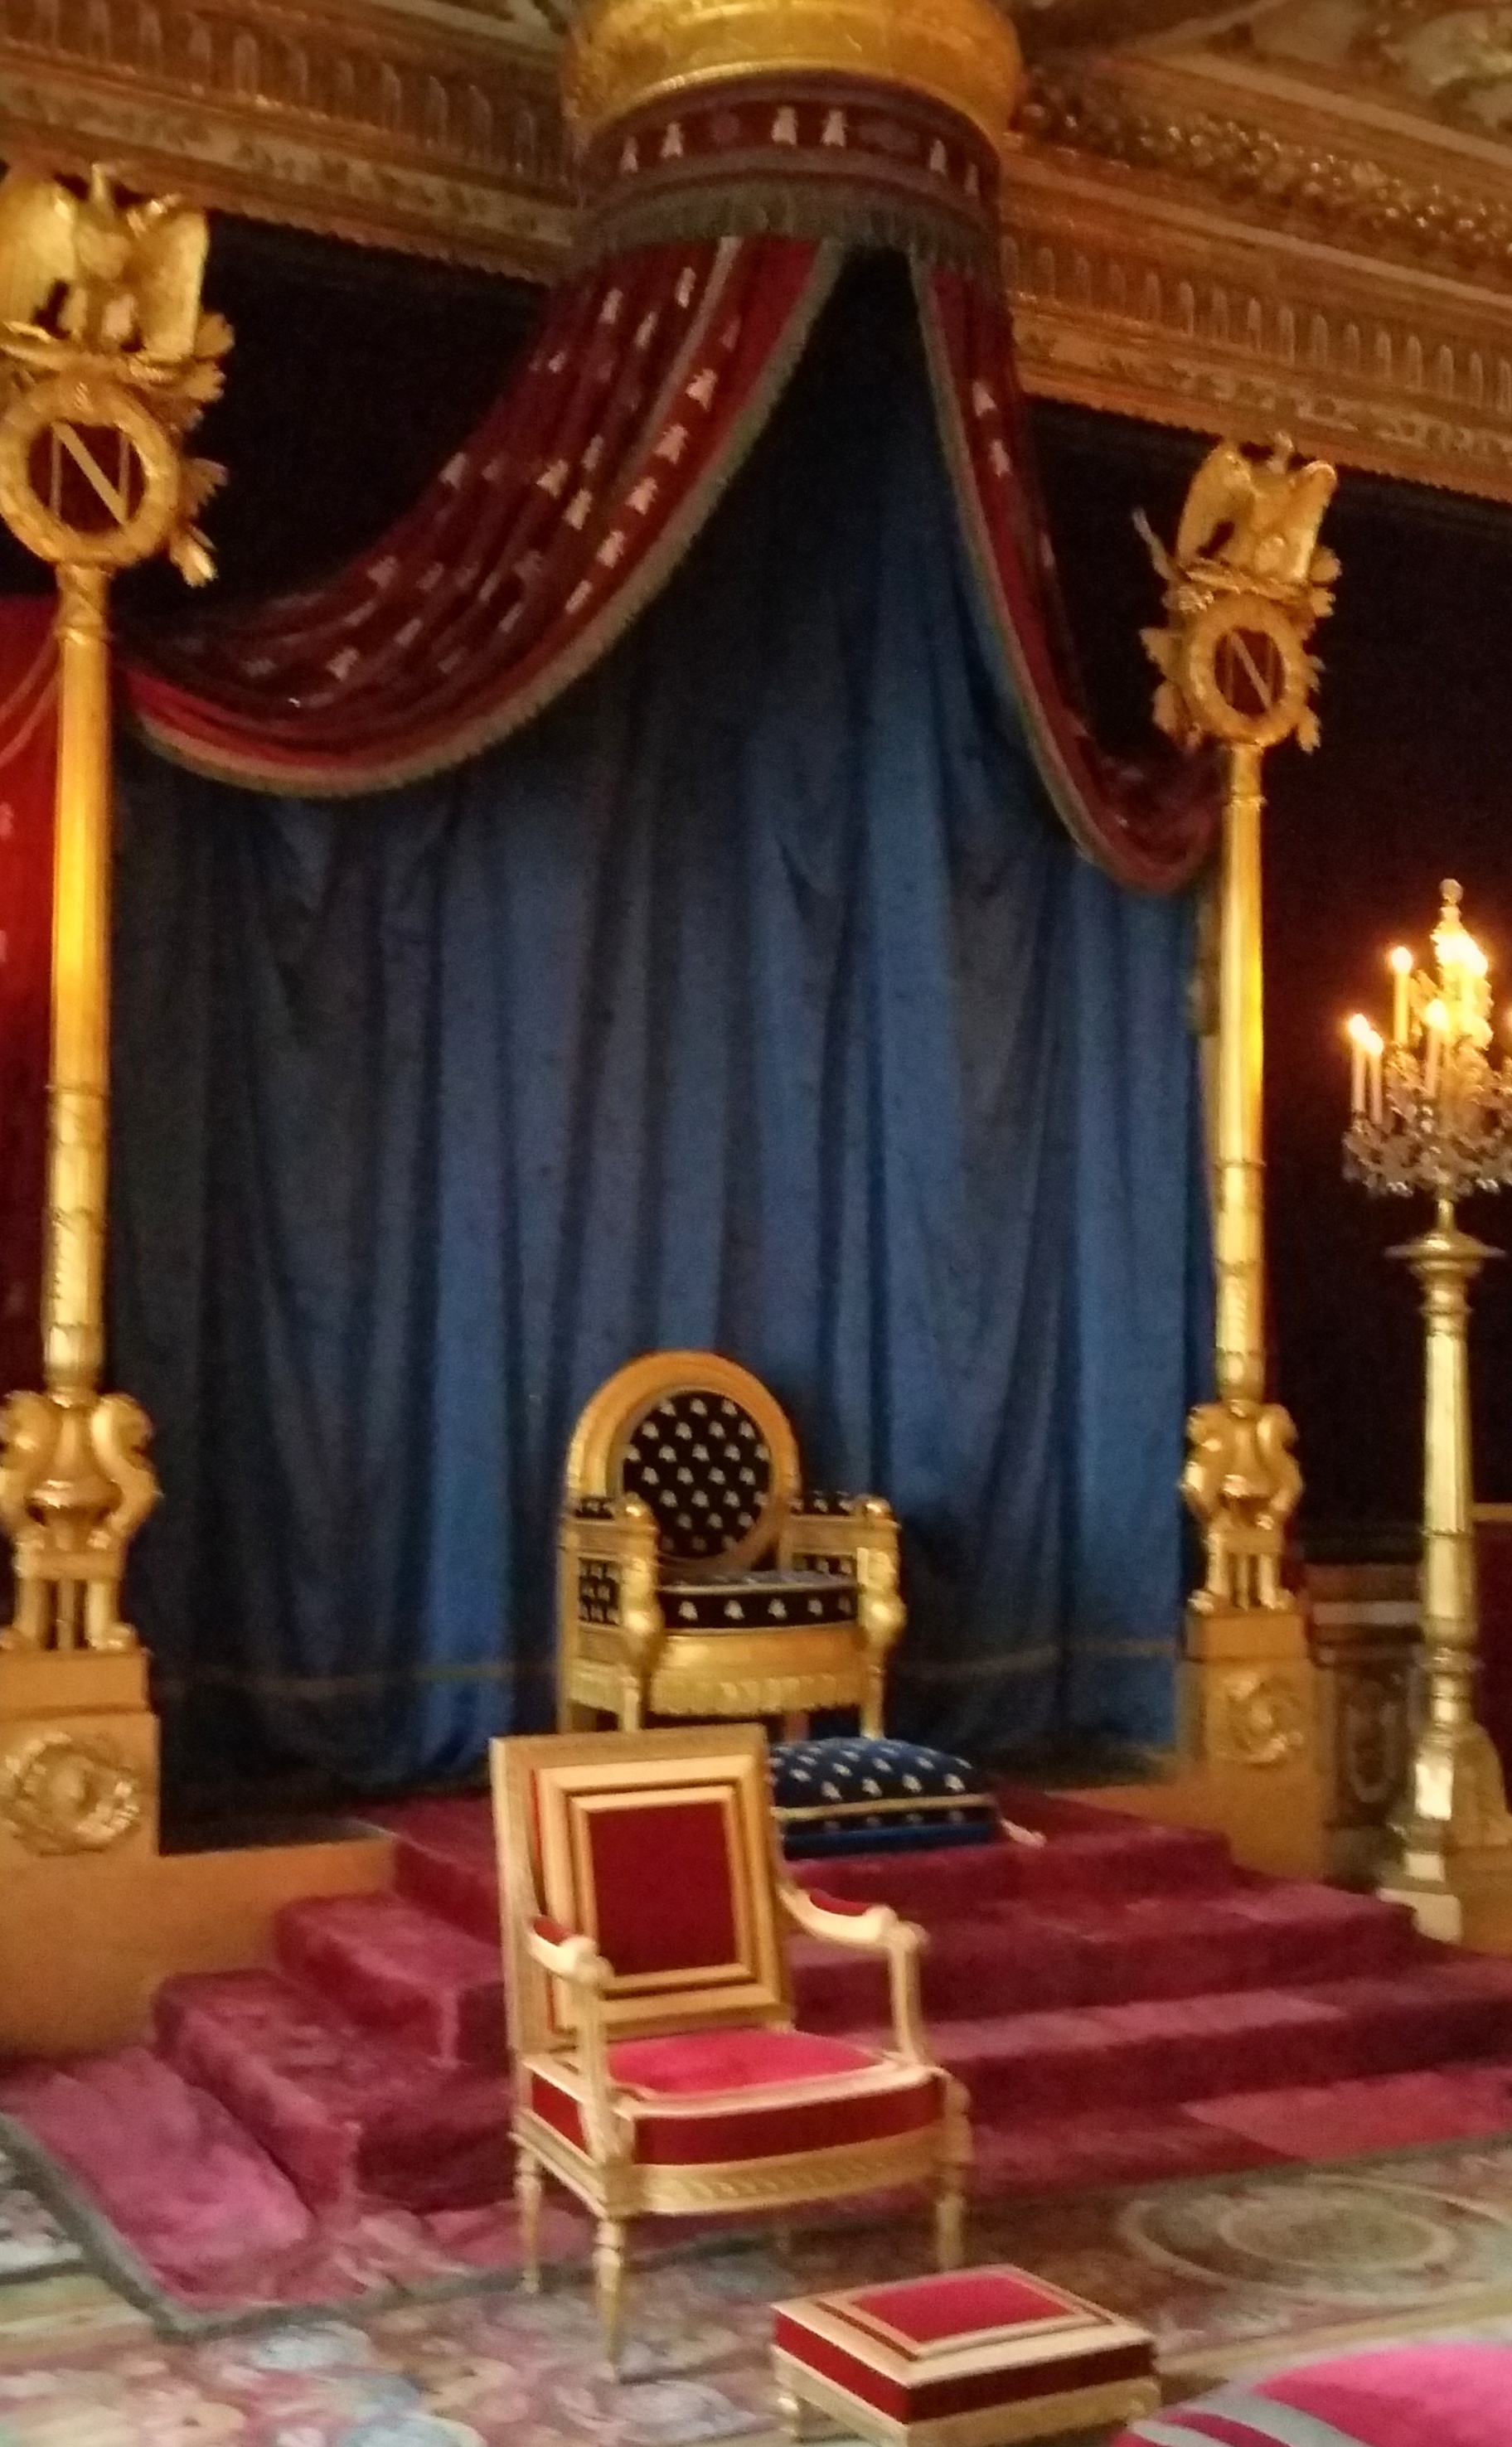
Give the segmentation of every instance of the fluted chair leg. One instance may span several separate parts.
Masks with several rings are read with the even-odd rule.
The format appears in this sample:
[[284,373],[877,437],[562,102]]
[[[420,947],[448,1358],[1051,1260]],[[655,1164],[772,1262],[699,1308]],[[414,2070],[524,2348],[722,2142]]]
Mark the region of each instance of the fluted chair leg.
[[963,2248],[964,2192],[959,2171],[951,2166],[943,2173],[935,2200],[935,2236],[936,2267],[942,2271],[954,2270],[962,2265]]
[[520,2222],[522,2255],[524,2290],[530,2294],[538,2294],[540,2288],[539,2232],[543,2187],[542,2172],[539,2162],[528,2149],[520,2148],[517,2153],[515,2193]]
[[620,2348],[626,2249],[626,2229],[622,2222],[605,2216],[597,2221],[594,2256],[594,2265],[596,2306],[606,2361],[612,2373],[617,2373]]

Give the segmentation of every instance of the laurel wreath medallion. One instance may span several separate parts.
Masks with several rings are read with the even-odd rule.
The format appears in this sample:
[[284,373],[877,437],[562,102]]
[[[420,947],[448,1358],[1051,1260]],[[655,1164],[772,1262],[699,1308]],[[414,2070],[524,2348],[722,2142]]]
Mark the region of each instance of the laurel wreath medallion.
[[135,1769],[107,1743],[80,1739],[60,1730],[31,1735],[0,1756],[0,1820],[26,1849],[42,1856],[104,1851],[124,1838],[141,1823],[143,1811],[142,1780]]

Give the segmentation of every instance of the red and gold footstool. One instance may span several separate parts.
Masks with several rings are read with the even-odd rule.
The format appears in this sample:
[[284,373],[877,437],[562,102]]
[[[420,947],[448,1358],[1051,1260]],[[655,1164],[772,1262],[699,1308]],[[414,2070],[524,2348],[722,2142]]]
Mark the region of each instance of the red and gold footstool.
[[789,2439],[801,2438],[805,2407],[822,2413],[877,2447],[1000,2447],[1138,2418],[1159,2407],[1152,2338],[1141,2328],[1011,2267],[998,2265],[797,2299],[776,2306],[773,2359],[780,2407]]

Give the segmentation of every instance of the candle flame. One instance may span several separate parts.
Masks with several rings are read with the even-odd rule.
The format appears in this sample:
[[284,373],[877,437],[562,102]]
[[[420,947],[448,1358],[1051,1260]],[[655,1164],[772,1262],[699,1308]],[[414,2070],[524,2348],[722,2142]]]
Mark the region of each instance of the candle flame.
[[1406,976],[1410,974],[1413,964],[1413,956],[1410,950],[1403,945],[1398,945],[1389,953],[1389,966],[1397,976]]
[[[1376,1034],[1368,1019],[1361,1014],[1355,1013],[1347,1023],[1347,1034],[1351,1041],[1368,1052]],[[1509,1013],[1509,1027],[1512,1027],[1512,1013]]]
[[1446,1031],[1448,1024],[1448,1011],[1444,999],[1435,997],[1427,1006],[1424,1014],[1425,1024],[1438,1033]]

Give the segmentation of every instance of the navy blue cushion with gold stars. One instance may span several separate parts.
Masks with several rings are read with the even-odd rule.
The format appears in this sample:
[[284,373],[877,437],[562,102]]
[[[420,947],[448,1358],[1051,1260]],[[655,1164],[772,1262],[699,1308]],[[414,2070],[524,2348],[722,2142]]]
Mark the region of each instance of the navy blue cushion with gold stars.
[[667,1394],[637,1423],[625,1449],[620,1468],[622,1493],[644,1500],[654,1516],[662,1553],[688,1565],[709,1565],[747,1537],[758,1523],[771,1489],[771,1457],[758,1423],[736,1402],[716,1393],[687,1390]]
[[748,1631],[754,1629],[809,1628],[851,1624],[857,1621],[858,1592],[854,1580],[825,1573],[768,1571],[712,1581],[662,1583],[657,1593],[668,1631]]
[[859,1736],[785,1743],[771,1752],[772,1798],[785,1853],[792,1858],[978,1843],[995,1840],[998,1831],[997,1805],[983,1774],[961,1758],[900,1740]]

